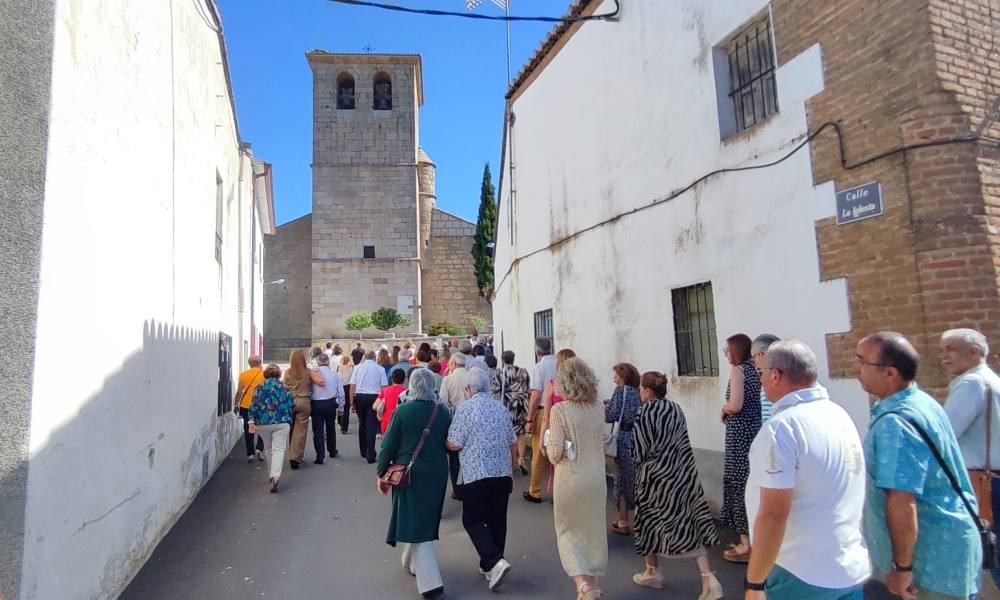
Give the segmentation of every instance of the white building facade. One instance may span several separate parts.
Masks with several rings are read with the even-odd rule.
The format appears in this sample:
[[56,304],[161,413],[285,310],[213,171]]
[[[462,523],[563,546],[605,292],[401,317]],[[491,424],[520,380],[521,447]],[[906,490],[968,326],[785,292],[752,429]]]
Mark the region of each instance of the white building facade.
[[[774,69],[757,86],[759,106],[738,117],[729,94],[731,48],[747,35],[770,36],[768,1],[707,2],[684,0],[673,2],[623,2],[618,20],[557,27],[510,89],[496,245],[495,344],[516,353],[519,366],[533,363],[533,337],[552,334],[556,349],[571,348],[596,369],[603,398],[613,390],[611,366],[622,361],[634,363],[640,371],[664,371],[670,378],[668,396],[683,407],[707,493],[720,504],[724,432],[719,416],[730,368],[720,350],[729,335],[770,333],[803,340],[818,354],[821,380],[864,430],[868,400],[855,380],[828,377],[825,335],[850,329],[847,288],[843,280],[820,281],[814,222],[835,212],[833,183],[814,186],[808,147],[769,168],[704,176],[718,170],[775,162],[803,143],[808,131],[804,102],[824,87],[821,52],[816,45]],[[580,0],[571,9],[577,14],[612,13],[615,2]],[[766,56],[772,45],[765,36],[753,57],[766,63],[754,73],[767,72]]]
[[218,10],[213,0],[144,3],[67,0],[30,10],[8,33],[14,39],[43,40],[32,56],[5,56],[2,76],[13,74],[17,61],[39,62],[24,87],[42,91],[19,107],[39,117],[21,130],[23,144],[44,150],[11,205],[24,208],[23,262],[27,267],[20,312],[26,322],[20,333],[3,326],[0,337],[28,373],[22,403],[10,405],[16,428],[8,432],[18,454],[3,457],[4,500],[12,502],[0,513],[5,534],[4,567],[0,568],[0,596],[6,599],[115,599],[243,434],[232,408],[235,379],[251,353],[262,352],[263,235],[275,231],[270,165],[256,159],[239,134]]

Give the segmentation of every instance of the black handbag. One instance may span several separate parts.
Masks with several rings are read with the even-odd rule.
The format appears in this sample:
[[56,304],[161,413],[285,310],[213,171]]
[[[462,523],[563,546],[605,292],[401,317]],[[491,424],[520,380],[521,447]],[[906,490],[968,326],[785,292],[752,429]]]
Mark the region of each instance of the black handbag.
[[991,570],[998,566],[997,548],[997,539],[988,521],[980,518],[963,492],[956,477],[947,466],[938,449],[924,429],[911,418],[902,413],[894,411],[888,411],[878,418],[890,414],[896,415],[911,425],[927,445],[950,482],[953,489],[962,501],[967,511],[979,533],[982,550],[982,570]]

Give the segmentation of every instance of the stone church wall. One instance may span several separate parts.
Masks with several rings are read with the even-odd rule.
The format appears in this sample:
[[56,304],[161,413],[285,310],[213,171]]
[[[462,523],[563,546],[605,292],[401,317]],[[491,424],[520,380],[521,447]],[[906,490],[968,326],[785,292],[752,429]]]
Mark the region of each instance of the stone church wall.
[[285,279],[283,284],[264,285],[264,314],[265,354],[276,348],[305,347],[309,345],[311,334],[312,293],[311,272],[312,216],[307,215],[278,227],[275,234],[264,237],[265,254],[264,267],[264,283]]
[[[397,308],[398,296],[410,296],[416,304],[419,278],[419,264],[417,260],[357,259],[358,260],[312,261],[312,303],[314,310],[312,329],[312,337],[317,339],[341,336],[351,337],[357,334],[347,330],[345,320],[348,314],[361,310],[371,313],[381,307]],[[413,327],[406,327],[406,331],[414,331]],[[370,333],[377,331],[373,329],[365,332]],[[403,330],[395,330],[399,335]]]
[[436,208],[433,212],[431,240],[432,267],[424,271],[423,292],[423,326],[447,320],[456,325],[467,327],[469,317],[477,314],[486,318],[488,322],[492,321],[491,307],[479,294],[475,277],[472,250],[475,225]]

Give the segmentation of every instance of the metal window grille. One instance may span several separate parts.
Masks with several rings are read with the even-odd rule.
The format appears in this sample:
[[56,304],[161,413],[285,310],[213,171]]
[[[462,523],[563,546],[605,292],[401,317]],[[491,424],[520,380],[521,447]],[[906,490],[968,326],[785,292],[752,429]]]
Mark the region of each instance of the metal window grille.
[[553,320],[553,312],[551,308],[546,310],[534,313],[534,328],[535,338],[544,337],[551,339],[554,337]]
[[775,81],[775,61],[769,19],[764,19],[740,32],[727,48],[729,64],[730,96],[732,103],[737,131],[746,130],[778,111],[778,106]]
[[691,286],[672,290],[672,300],[676,349],[678,362],[678,373],[682,376],[719,376],[719,360],[717,350],[716,326],[714,314],[714,301],[711,283],[701,283]]
[[219,369],[218,392],[218,402],[217,415],[221,416],[232,410],[233,394],[232,369],[232,337],[220,332],[219,337],[218,363]]

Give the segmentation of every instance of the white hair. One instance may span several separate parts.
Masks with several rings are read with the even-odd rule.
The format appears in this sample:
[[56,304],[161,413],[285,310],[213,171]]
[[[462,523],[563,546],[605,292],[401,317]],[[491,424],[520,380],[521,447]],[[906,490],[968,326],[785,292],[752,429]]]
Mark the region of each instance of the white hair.
[[471,354],[473,345],[468,339],[464,339],[459,342],[459,352],[463,354]]
[[941,341],[954,340],[960,341],[967,347],[975,347],[979,349],[981,357],[984,359],[989,355],[989,349],[986,337],[979,331],[969,328],[958,328],[945,331],[941,337]]
[[428,401],[432,401],[436,400],[435,381],[434,375],[427,368],[418,368],[411,371],[409,377],[409,396],[413,399]]
[[480,368],[476,367],[469,370],[468,384],[475,393],[483,392],[490,393],[492,390],[490,377],[488,372]]
[[771,345],[780,340],[776,335],[764,333],[759,335],[752,341],[751,350],[751,356],[755,355],[759,352],[767,352]]
[[464,367],[466,364],[466,355],[461,353],[456,353],[451,356],[451,360],[455,362],[456,366],[460,367]]
[[816,382],[818,371],[816,357],[812,350],[803,342],[796,340],[784,340],[771,343],[766,355],[768,367],[780,371],[792,382],[798,384],[812,384]]

